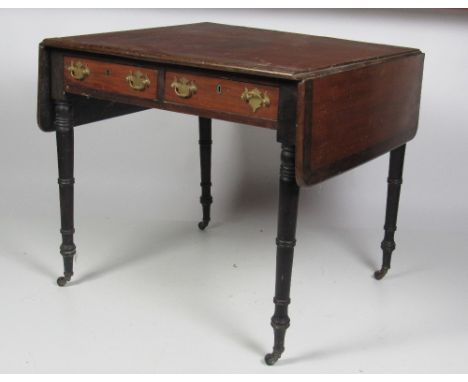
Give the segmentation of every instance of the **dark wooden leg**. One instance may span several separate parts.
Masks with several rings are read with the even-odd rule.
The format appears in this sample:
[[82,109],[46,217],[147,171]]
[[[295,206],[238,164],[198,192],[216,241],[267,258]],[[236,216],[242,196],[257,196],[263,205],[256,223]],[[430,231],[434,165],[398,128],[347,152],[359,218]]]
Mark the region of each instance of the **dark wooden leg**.
[[202,222],[201,220],[198,225],[201,231],[207,227],[210,221],[210,209],[213,199],[211,195],[211,154],[212,138],[211,119],[200,117],[199,120],[199,139],[200,155],[201,177],[201,187],[202,193],[200,199],[200,203],[202,204],[203,214]]
[[385,223],[384,227],[385,233],[381,246],[383,253],[383,259],[382,268],[374,273],[374,277],[378,280],[382,279],[386,274],[390,268],[392,252],[394,251],[395,247],[394,235],[397,228],[396,224],[397,220],[400,193],[405,152],[406,145],[403,145],[390,152],[390,157],[387,198]]
[[73,177],[74,159],[74,135],[72,123],[71,105],[68,102],[60,101],[55,102],[55,121],[57,145],[59,179],[58,179],[60,199],[61,223],[61,227],[62,243],[60,247],[60,252],[63,257],[64,265],[64,276],[57,278],[57,284],[62,287],[70,280],[73,274],[73,259],[76,252],[76,248],[73,241],[74,227],[73,221],[74,217],[73,200],[74,175]]
[[290,324],[290,320],[288,314],[288,306],[290,302],[290,289],[293,260],[294,248],[296,242],[295,238],[299,193],[299,188],[296,182],[295,175],[295,147],[283,145],[281,156],[279,197],[278,230],[276,242],[277,247],[276,260],[276,277],[274,302],[275,306],[274,314],[271,320],[271,324],[274,331],[274,341],[273,352],[266,355],[265,360],[268,365],[273,365],[281,356],[284,350],[284,345],[285,333]]

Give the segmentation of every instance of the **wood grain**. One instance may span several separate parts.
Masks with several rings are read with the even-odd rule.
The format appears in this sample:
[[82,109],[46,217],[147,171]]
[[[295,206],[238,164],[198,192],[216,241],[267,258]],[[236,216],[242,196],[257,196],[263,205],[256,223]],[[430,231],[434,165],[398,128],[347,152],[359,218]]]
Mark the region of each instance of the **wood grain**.
[[[300,95],[305,98],[303,108],[299,110],[296,140],[298,146],[302,151],[298,156],[297,164],[298,182],[304,185],[314,184],[358,165],[403,144],[413,138],[417,130],[422,76],[424,54],[418,54],[412,56],[374,65],[313,80],[307,85],[302,85]],[[306,95],[308,85],[311,89]]]
[[47,39],[42,42],[48,47],[123,57],[157,63],[174,64],[221,71],[244,73],[277,78],[294,79],[298,80],[324,74],[343,70],[346,66],[359,64],[370,60],[388,58],[398,55],[414,53],[416,49],[352,41],[325,37],[210,23],[197,23],[184,25],[96,34]]
[[[204,110],[212,110],[252,117],[258,119],[262,119],[276,121],[278,117],[279,88],[260,84],[229,80],[224,78],[199,75],[191,72],[177,71],[167,71],[165,78],[164,101],[177,104],[185,105]],[[261,107],[254,112],[248,104],[240,98],[246,87],[248,90],[259,89],[262,93],[266,92],[270,100],[270,105]],[[189,98],[182,98],[177,95],[170,84],[176,79],[185,78],[195,83],[197,88],[196,93]],[[222,88],[219,94],[216,89],[219,85]]]
[[[65,90],[70,93],[81,94],[84,89],[91,89],[113,94],[117,94],[146,99],[157,99],[157,71],[153,69],[138,66],[117,64],[112,62],[89,59],[85,59],[81,57],[76,57],[64,56],[64,72]],[[147,76],[150,82],[149,87],[141,91],[135,90],[131,88],[126,79],[128,74],[139,71]],[[90,70],[89,76],[82,80],[78,80],[72,77],[68,68],[72,62],[80,62],[86,65]]]
[[37,105],[36,118],[39,128],[43,131],[50,132],[55,130],[54,121],[54,107],[51,101],[51,67],[49,51],[41,44],[39,45],[38,64],[38,73],[37,96]]

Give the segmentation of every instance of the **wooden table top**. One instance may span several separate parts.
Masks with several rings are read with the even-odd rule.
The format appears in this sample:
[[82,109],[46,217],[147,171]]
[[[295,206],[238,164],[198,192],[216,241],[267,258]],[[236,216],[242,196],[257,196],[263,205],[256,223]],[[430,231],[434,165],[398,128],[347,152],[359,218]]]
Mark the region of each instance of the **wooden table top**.
[[284,32],[211,23],[198,23],[184,25],[56,38],[43,40],[43,45],[47,47],[73,50],[141,60],[152,62],[165,63],[231,72],[257,75],[266,77],[299,80],[318,77],[342,71],[351,65],[365,66],[374,62],[417,53],[418,49],[400,47]]
[[[47,39],[42,42],[39,51],[38,124],[45,131],[55,131],[53,102],[74,96],[72,124],[76,126],[149,108],[156,108],[275,129],[279,143],[297,146],[295,160],[297,184],[313,185],[403,145],[414,137],[417,131],[424,56],[418,49],[366,43],[332,38],[209,23],[184,25]],[[150,86],[137,89],[128,81],[138,73]],[[175,91],[183,81],[197,90],[184,96]],[[79,78],[73,75],[74,63],[87,69],[87,75]],[[254,108],[247,96],[258,101]]]

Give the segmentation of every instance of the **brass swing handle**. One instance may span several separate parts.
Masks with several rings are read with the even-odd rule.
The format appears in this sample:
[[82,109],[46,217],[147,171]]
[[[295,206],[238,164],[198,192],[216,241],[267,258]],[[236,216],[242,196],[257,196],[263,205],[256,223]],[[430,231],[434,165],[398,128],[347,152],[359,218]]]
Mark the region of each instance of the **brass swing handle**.
[[131,71],[128,75],[127,74],[126,80],[131,88],[134,90],[139,91],[143,91],[150,86],[150,81],[146,74],[143,73],[138,70],[134,72]]
[[270,100],[268,96],[266,91],[262,92],[259,89],[255,88],[252,90],[248,90],[246,87],[240,98],[245,102],[248,102],[253,112],[255,112],[261,107],[268,107],[270,104]]
[[77,61],[75,64],[72,60],[71,64],[67,68],[73,78],[77,80],[82,80],[86,78],[90,73],[88,66],[84,64],[80,61]]
[[189,80],[183,77],[179,79],[176,76],[171,84],[171,88],[173,88],[176,95],[182,98],[189,98],[198,91],[197,87],[193,80]]

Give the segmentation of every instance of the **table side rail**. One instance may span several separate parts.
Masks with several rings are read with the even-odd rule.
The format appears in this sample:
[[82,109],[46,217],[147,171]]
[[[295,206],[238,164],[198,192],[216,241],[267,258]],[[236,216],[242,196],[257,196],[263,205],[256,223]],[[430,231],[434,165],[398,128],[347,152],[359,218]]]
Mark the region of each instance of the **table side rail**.
[[[108,116],[112,117],[150,108],[155,108],[269,128],[280,129],[284,117],[280,106],[285,104],[284,95],[290,98],[290,93],[281,89],[295,87],[298,81],[289,81],[228,73],[189,69],[182,67],[156,64],[112,57],[86,54],[68,51],[43,49],[41,60],[49,63],[49,68],[41,64],[40,82],[50,87],[37,98],[42,101],[42,106],[38,112],[38,121],[42,119],[41,128],[46,131],[52,131],[51,120],[43,104],[51,104],[51,99],[60,100],[69,95],[79,96],[88,101],[79,102],[89,108],[97,100],[106,103],[106,111],[114,109]],[[185,78],[196,83],[198,92],[190,98],[179,96],[187,89],[182,88],[178,89],[173,84],[176,76],[178,81]],[[139,70],[143,75],[143,79],[148,78],[150,85],[142,91],[132,89],[126,77]],[[76,125],[95,121],[106,118],[106,114],[94,112],[95,118],[75,120]],[[83,79],[74,78],[83,76]]]

